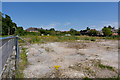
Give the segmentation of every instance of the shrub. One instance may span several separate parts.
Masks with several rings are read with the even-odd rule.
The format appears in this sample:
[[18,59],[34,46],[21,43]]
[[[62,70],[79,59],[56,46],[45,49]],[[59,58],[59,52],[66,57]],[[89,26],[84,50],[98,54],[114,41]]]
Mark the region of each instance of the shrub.
[[112,32],[110,28],[106,27],[105,26],[102,30],[104,34],[104,36],[111,36],[112,34]]
[[89,30],[88,33],[89,36],[97,36],[98,32],[97,30],[93,29],[91,30]]
[[85,37],[84,40],[91,40],[87,37]]
[[102,68],[106,68],[110,70],[113,70],[113,67],[101,64],[99,64],[99,67]]
[[91,38],[91,41],[96,41],[96,39],[95,38]]

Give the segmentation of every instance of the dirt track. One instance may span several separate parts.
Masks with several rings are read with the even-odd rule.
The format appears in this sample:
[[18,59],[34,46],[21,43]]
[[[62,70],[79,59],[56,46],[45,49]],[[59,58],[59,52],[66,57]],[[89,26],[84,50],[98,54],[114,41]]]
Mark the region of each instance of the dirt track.
[[[25,68],[24,73],[27,79],[28,78],[34,78],[32,77],[39,78],[53,78],[57,77],[62,78],[83,78],[85,77],[94,78],[117,77],[118,63],[118,41],[106,40],[108,41],[102,40],[94,42],[90,41],[83,41],[79,40],[75,42],[58,42],[42,44],[34,44],[35,48],[30,47],[28,48],[29,52],[27,53],[28,55],[28,59],[29,65]],[[60,70],[57,72],[53,66],[58,65],[60,66],[58,70]],[[41,53],[36,49],[40,49],[43,53]],[[104,67],[107,65],[109,67]]]

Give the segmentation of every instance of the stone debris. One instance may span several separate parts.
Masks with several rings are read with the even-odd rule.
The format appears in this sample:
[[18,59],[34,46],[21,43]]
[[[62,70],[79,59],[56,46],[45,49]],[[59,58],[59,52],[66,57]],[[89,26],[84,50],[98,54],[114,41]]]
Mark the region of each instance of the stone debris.
[[[28,49],[29,51],[27,55],[28,55],[28,61],[30,65],[27,66],[24,71],[25,77],[26,78],[34,78],[32,77],[41,78],[57,78],[55,77],[64,78],[82,78],[86,77],[95,78],[100,77],[98,78],[109,77],[114,77],[110,75],[112,75],[116,76],[117,72],[116,74],[114,71],[107,69],[101,69],[98,65],[98,67],[95,66],[100,59],[101,63],[101,64],[110,66],[114,68],[116,70],[118,70],[118,50],[117,45],[118,47],[118,42],[117,40],[111,41],[113,40],[105,41],[103,40],[95,42],[85,42],[85,41],[81,43],[79,39],[79,43],[75,42],[59,42],[40,44],[33,44],[33,46],[35,46],[44,53],[41,54],[37,49],[31,47]],[[59,65],[60,66],[57,73],[54,67],[55,65]],[[104,47],[108,46],[110,47],[112,47],[108,49]],[[108,74],[109,73],[111,74]]]

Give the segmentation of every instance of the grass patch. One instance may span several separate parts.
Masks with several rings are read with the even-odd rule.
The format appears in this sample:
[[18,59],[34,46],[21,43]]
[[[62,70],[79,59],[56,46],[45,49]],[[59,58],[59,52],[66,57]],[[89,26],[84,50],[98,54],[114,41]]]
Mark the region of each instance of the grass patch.
[[[59,42],[72,41],[79,40],[79,37],[73,36],[68,36],[70,37],[66,36],[40,36],[28,35],[30,36],[26,35],[28,36],[20,36],[27,41],[32,44],[35,43],[39,43],[52,42]],[[20,40],[19,39],[20,43],[26,43],[24,41]]]
[[101,37],[101,39],[110,40],[120,40],[120,36],[109,36],[105,37]]
[[27,64],[28,64],[27,55],[26,56],[27,51],[25,50],[28,48],[23,48],[23,46],[20,47],[22,47],[22,51],[20,52],[20,56],[19,67],[19,71],[17,71],[17,73],[16,77],[19,78],[24,78],[24,74],[23,71]]
[[[100,37],[86,36],[40,36],[30,35],[26,35],[24,36],[19,36],[21,37],[27,41],[31,44],[37,43],[38,44],[49,42],[70,42],[78,40],[92,41],[96,41],[98,39],[99,40],[100,39],[111,40],[115,40],[118,38],[116,37]],[[22,43],[26,44],[23,40],[19,40],[20,43]]]
[[92,80],[94,79],[88,78],[87,76],[82,80]]
[[96,41],[96,39],[95,38],[91,38],[91,41]]
[[85,37],[84,40],[90,40],[90,38],[89,37]]
[[101,64],[99,64],[99,67],[102,68],[106,68],[110,70],[114,70],[113,67]]
[[101,64],[101,61],[98,61],[96,65],[97,66],[103,69],[106,69],[104,68],[114,71],[114,68],[110,66]]
[[13,35],[0,35],[0,37],[8,37]]

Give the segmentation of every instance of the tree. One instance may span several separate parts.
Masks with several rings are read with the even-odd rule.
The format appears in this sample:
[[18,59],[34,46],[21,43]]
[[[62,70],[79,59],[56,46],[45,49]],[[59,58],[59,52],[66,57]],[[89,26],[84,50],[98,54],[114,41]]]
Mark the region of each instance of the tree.
[[47,32],[42,28],[40,28],[39,31],[41,34],[45,34]]
[[75,35],[77,31],[73,29],[69,29],[71,30],[69,31],[71,35]]
[[17,29],[16,34],[19,35],[24,35],[25,34],[25,30],[24,32],[23,27],[17,27]]
[[115,27],[111,28],[114,29],[115,29]]
[[51,32],[50,30],[50,35],[56,35],[56,33],[53,29]]
[[55,31],[55,29],[53,28],[51,28],[50,31]]
[[5,21],[8,27],[8,35],[9,35],[13,34],[11,32],[11,28],[12,30],[13,24],[11,18],[11,17],[5,14]]
[[112,34],[112,32],[110,28],[106,27],[105,27],[102,29],[104,36],[111,36]]
[[90,30],[89,26],[88,28],[87,26],[86,30]]
[[120,35],[120,28],[119,26],[118,31],[119,37]]
[[42,35],[40,34],[42,33],[38,32],[38,36]]
[[109,24],[108,28],[112,29],[112,28]]
[[51,28],[49,31],[50,35],[56,35],[56,32],[54,28]]
[[[2,25],[2,13],[0,11],[0,28]],[[0,37],[2,34],[2,29],[0,29]]]
[[5,14],[5,18],[4,16],[3,18],[4,15],[2,15],[2,31],[2,35],[11,35],[15,33],[15,28],[17,28],[17,26],[11,19],[11,17]]
[[92,29],[88,31],[88,35],[91,36],[97,36],[98,32],[97,30],[93,29]]
[[74,34],[78,36],[81,35],[80,32],[81,31],[78,31]]

